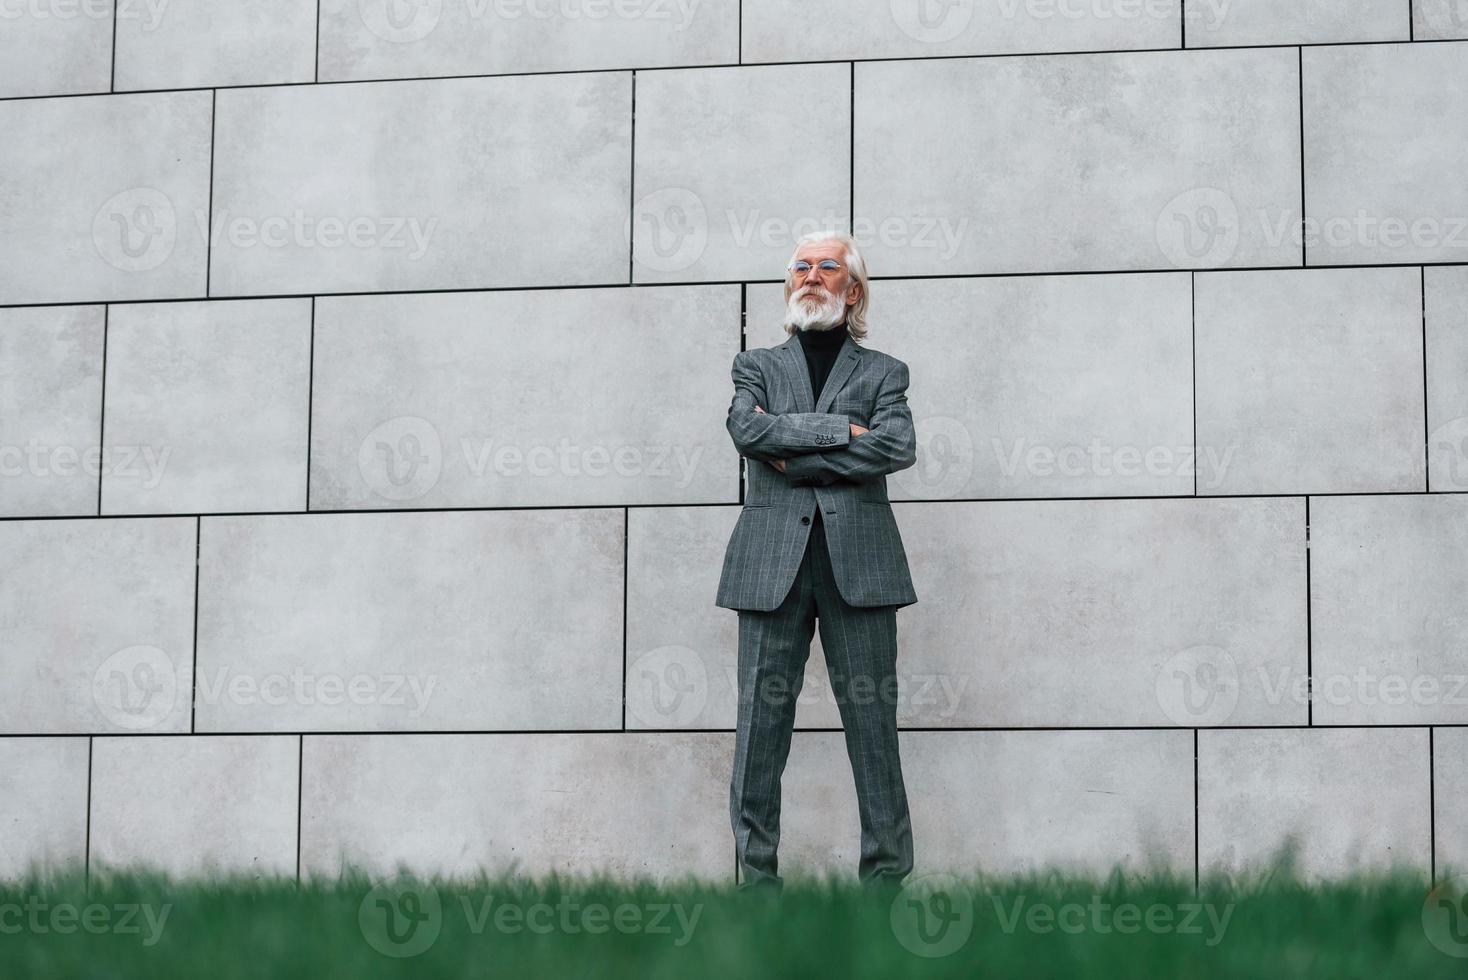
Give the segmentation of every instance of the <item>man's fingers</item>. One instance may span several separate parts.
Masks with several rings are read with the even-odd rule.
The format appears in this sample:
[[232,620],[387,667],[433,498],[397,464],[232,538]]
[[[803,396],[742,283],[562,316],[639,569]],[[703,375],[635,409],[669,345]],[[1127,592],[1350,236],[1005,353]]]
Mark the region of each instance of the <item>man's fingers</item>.
[[755,411],[760,413],[765,414],[765,410],[760,406],[756,405],[755,407]]

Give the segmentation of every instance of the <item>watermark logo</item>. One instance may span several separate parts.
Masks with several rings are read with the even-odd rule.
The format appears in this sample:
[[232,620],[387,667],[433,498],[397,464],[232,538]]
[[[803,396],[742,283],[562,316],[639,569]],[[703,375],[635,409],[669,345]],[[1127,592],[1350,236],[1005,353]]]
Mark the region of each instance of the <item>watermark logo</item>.
[[1232,3],[1228,0],[1189,0],[1184,5],[1183,12],[1189,37],[1199,30],[1214,33],[1223,28],[1232,12]]
[[[1098,21],[1151,19],[1175,23],[1178,13],[1176,0],[999,0],[985,9],[1002,21],[1024,21],[1079,20]],[[890,0],[889,7],[893,20],[906,35],[924,43],[940,43],[954,39],[968,29],[975,11],[975,0]],[[1214,10],[1212,20],[1220,20],[1227,0],[1196,0],[1197,4]],[[1194,19],[1193,3],[1188,5],[1189,20]]]
[[1240,695],[1240,674],[1236,660],[1223,648],[1211,645],[1197,645],[1180,651],[1168,660],[1156,674],[1155,692],[1158,703],[1167,717],[1179,726],[1190,727],[1212,726],[1221,724],[1231,716],[1238,703]]
[[148,271],[162,265],[171,255],[177,240],[178,226],[177,217],[171,200],[160,191],[146,186],[124,190],[108,199],[95,213],[92,228],[92,237],[95,249],[101,258],[113,267],[126,272]]
[[[192,211],[199,242],[208,248],[225,246],[236,249],[338,249],[383,250],[401,254],[409,262],[419,261],[428,253],[439,218],[407,215],[315,215],[298,208],[287,214],[259,216],[231,213],[227,208],[211,215],[205,208]],[[92,238],[97,253],[107,264],[125,272],[145,272],[156,268],[168,260],[177,245],[181,220],[170,199],[156,188],[140,187],[123,191],[105,201],[93,215]]]
[[974,0],[890,0],[889,9],[893,21],[904,34],[922,43],[937,44],[955,39],[967,30],[972,20],[975,6]]
[[355,215],[309,214],[301,207],[288,214],[260,216],[234,213],[224,208],[211,216],[200,210],[195,210],[195,222],[201,239],[213,248],[226,244],[235,250],[262,247],[270,249],[321,249],[404,250],[406,261],[416,262],[429,252],[432,235],[440,222],[437,216],[426,220],[414,215]]
[[[1023,438],[1015,438],[1006,446],[999,438],[991,438],[990,443],[999,472],[1006,478],[1012,480],[1020,475],[1043,477],[1079,478],[1192,477],[1196,470],[1197,447],[1193,445],[1114,445],[1094,436],[1088,445],[1069,443],[1056,446]],[[1221,481],[1237,446],[1228,446],[1220,459],[1215,447],[1207,447],[1206,452],[1211,470]]]
[[1468,0],[1418,0],[1416,8],[1422,12],[1428,25],[1438,38],[1458,38],[1468,34]]
[[144,948],[157,946],[172,910],[171,902],[160,905],[127,903],[109,904],[94,902],[79,906],[70,902],[52,903],[37,895],[28,895],[23,902],[11,901],[0,902],[0,936],[28,935],[72,935],[80,931],[93,935],[137,936]]
[[968,485],[973,473],[975,458],[974,444],[968,429],[960,419],[944,416],[924,418],[913,427],[916,444],[916,462],[912,466],[896,472],[892,477],[904,491],[913,497],[941,499],[956,497]]
[[649,728],[678,728],[690,725],[702,715],[708,700],[709,686],[708,672],[702,658],[697,652],[681,645],[666,645],[641,654],[628,668],[629,695],[626,702],[639,721]]
[[[899,719],[921,719],[926,723],[952,719],[965,705],[963,694],[973,678],[971,674],[960,674],[900,671],[886,676],[860,672],[849,674],[840,685],[827,675],[823,681],[819,675],[805,676],[795,701],[798,706],[819,705],[834,707],[839,713],[845,705],[879,705],[895,707]],[[790,702],[791,684],[779,675],[769,675],[748,695],[766,705],[781,706]],[[726,665],[725,672],[730,689],[735,689],[739,682],[737,665]]]
[[[735,248],[764,254],[787,247],[791,248],[807,233],[844,231],[847,215],[834,211],[790,217],[758,209],[727,209],[711,214],[702,199],[686,188],[671,187],[648,193],[635,202],[631,217],[624,224],[624,236],[640,240],[633,254],[636,263],[658,272],[679,272],[701,260],[715,232]],[[875,247],[931,253],[938,262],[952,260],[964,242],[969,218],[963,217],[956,224],[947,217],[862,215],[851,226],[851,236],[862,248]]]
[[32,436],[24,445],[0,444],[0,478],[26,476],[45,478],[67,478],[83,475],[94,477],[104,474],[113,478],[109,485],[133,481],[139,489],[154,490],[165,476],[167,463],[174,447],[133,444],[88,445],[44,444]]
[[[968,217],[962,217],[955,225],[948,216],[878,215],[865,214],[857,217],[852,225],[851,237],[863,248],[899,249],[929,254],[935,262],[948,262],[956,256],[967,238]],[[832,230],[839,219],[828,213],[827,219],[810,219],[808,230]],[[808,229],[803,225],[791,226],[791,233],[803,233]]]
[[408,958],[423,954],[437,941],[442,928],[443,914],[440,896],[433,886],[408,874],[400,874],[374,886],[363,899],[358,909],[358,924],[364,938],[373,949],[386,956],[394,958]]
[[1177,269],[1205,269],[1222,267],[1236,256],[1246,227],[1271,253],[1283,250],[1375,252],[1468,250],[1468,215],[1379,214],[1360,207],[1353,213],[1303,215],[1291,208],[1256,208],[1247,213],[1241,212],[1236,201],[1219,188],[1203,187],[1190,189],[1174,197],[1156,217],[1155,239],[1161,253]]
[[1429,465],[1435,472],[1441,473],[1446,486],[1452,488],[1468,488],[1468,416],[1460,416],[1435,427],[1428,439]]
[[709,237],[709,219],[704,203],[696,194],[686,188],[668,187],[646,194],[639,198],[623,231],[630,242],[634,233],[643,240],[643,246],[637,250],[637,262],[653,271],[669,273],[681,271],[693,265],[703,256]]
[[436,486],[441,475],[443,462],[443,449],[438,431],[428,420],[415,416],[398,416],[382,422],[363,438],[358,449],[358,469],[368,488],[382,498],[393,501],[408,501],[423,497]]
[[226,665],[216,668],[211,674],[199,672],[195,704],[212,706],[227,703],[232,705],[278,707],[333,707],[345,705],[402,709],[408,718],[415,719],[424,715],[438,681],[437,675],[392,673],[363,674],[312,673],[297,665],[288,672],[275,672],[257,675],[237,671]]
[[456,474],[473,481],[567,478],[575,480],[644,477],[673,481],[678,489],[686,488],[696,477],[705,447],[671,443],[579,444],[562,435],[557,442],[539,441],[522,444],[468,434],[446,442],[433,422],[421,417],[403,414],[380,423],[353,446],[348,436],[342,451],[356,451],[359,474],[370,492],[390,501],[416,500],[431,492],[439,482],[448,458],[456,460]]
[[939,958],[953,954],[968,941],[974,927],[974,903],[972,894],[966,885],[953,874],[933,873],[909,880],[894,899],[889,910],[890,925],[897,940],[909,951],[923,958]]
[[1133,903],[1112,904],[1098,894],[1093,894],[1087,903],[1072,901],[1057,903],[1047,900],[1032,902],[1024,894],[1007,901],[1000,895],[990,896],[1002,933],[1012,935],[1022,927],[1026,932],[1037,935],[1048,935],[1058,932],[1068,935],[1078,935],[1083,933],[1132,935],[1144,932],[1155,935],[1203,936],[1204,946],[1213,947],[1222,942],[1235,907],[1230,901],[1221,908],[1212,903],[1185,902],[1175,905],[1156,903],[1143,907]]
[[1423,928],[1430,943],[1446,955],[1457,958],[1468,958],[1468,874],[1454,877],[1438,884],[1427,894],[1421,913]]
[[488,473],[507,478],[548,478],[552,477],[597,478],[613,475],[621,477],[643,476],[674,479],[681,490],[693,480],[704,446],[695,446],[690,454],[686,445],[666,443],[624,443],[613,446],[594,444],[582,447],[562,435],[555,446],[540,442],[522,446],[493,439],[460,438],[459,445],[466,470],[476,479],[484,479]]
[[165,652],[154,646],[136,645],[119,650],[107,658],[96,670],[93,677],[93,699],[103,716],[117,726],[132,730],[142,730],[155,727],[171,714],[177,700],[177,682],[175,665]]
[[1182,269],[1220,267],[1227,263],[1237,251],[1241,236],[1241,220],[1236,204],[1228,194],[1216,188],[1195,188],[1177,195],[1163,208],[1156,219],[1155,240],[1162,253],[1174,267]]
[[[1273,664],[1255,663],[1248,675],[1258,679],[1256,704],[1271,706],[1290,705],[1302,708],[1317,703],[1333,708],[1407,708],[1416,709],[1451,707],[1455,712],[1468,706],[1468,675],[1456,673],[1380,672],[1359,665],[1353,670],[1317,671],[1312,675],[1287,662]],[[1232,716],[1239,702],[1244,673],[1229,652],[1218,646],[1200,645],[1181,651],[1162,664],[1155,676],[1156,697],[1165,715],[1181,727],[1205,727],[1222,725]],[[1448,627],[1456,633],[1459,627],[1455,623]]]
[[[1017,485],[1032,479],[1057,480],[1132,479],[1141,478],[1184,479],[1198,475],[1200,467],[1207,476],[1205,484],[1215,486],[1223,480],[1238,446],[1200,448],[1192,444],[1152,445],[1113,443],[1095,436],[1086,443],[1070,441],[1052,443],[1018,436],[1007,441],[991,436],[983,464],[984,473]],[[976,446],[970,430],[961,419],[937,415],[915,422],[916,458],[914,465],[893,473],[893,479],[906,492],[916,498],[949,499],[962,494],[979,465]]]
[[498,932],[512,935],[527,931],[534,934],[600,935],[615,931],[623,935],[639,934],[671,937],[672,946],[683,947],[690,941],[703,910],[703,903],[696,903],[690,908],[680,903],[657,902],[642,904],[625,902],[612,906],[599,902],[579,902],[563,892],[554,905],[544,901],[525,904],[513,901],[499,901],[493,896],[484,896],[476,905],[470,895],[457,896],[470,934],[480,935],[491,926]]
[[425,38],[436,28],[442,13],[443,0],[357,0],[358,12],[363,24],[375,35],[391,43],[411,43]]
[[[554,0],[463,0],[455,6],[455,13],[471,22],[493,18],[500,21],[561,19],[571,21],[633,20],[640,19],[666,23],[672,30],[680,32],[689,28],[701,0]],[[358,12],[363,23],[374,34],[392,43],[411,43],[422,39],[434,31],[442,19],[443,0],[358,0]]]
[[602,935],[614,932],[624,935],[668,936],[676,948],[690,943],[703,910],[702,902],[689,907],[679,903],[656,902],[641,904],[626,902],[612,906],[598,902],[581,902],[563,892],[555,902],[539,901],[526,904],[489,895],[451,894],[445,899],[434,886],[405,873],[374,885],[358,907],[358,923],[364,939],[375,950],[388,957],[404,959],[423,954],[437,942],[450,909],[464,916],[463,928],[476,937],[490,930],[506,935],[531,934]]
[[55,20],[66,21],[82,18],[95,21],[112,20],[123,22],[143,20],[141,31],[152,32],[159,27],[170,0],[7,0],[0,3],[0,22],[28,18],[41,21]]

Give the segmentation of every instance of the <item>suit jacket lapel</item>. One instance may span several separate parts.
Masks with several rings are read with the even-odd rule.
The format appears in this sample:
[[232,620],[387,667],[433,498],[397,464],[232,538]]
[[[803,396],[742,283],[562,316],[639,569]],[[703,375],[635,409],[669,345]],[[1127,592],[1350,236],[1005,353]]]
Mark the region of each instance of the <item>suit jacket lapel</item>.
[[831,402],[853,372],[860,355],[860,350],[848,334],[833,365],[815,409],[817,413],[827,412]]
[[816,412],[825,413],[829,405],[854,370],[862,351],[848,335],[844,340],[822,391],[819,403],[815,401],[810,382],[809,371],[798,333],[781,346],[785,353],[787,368],[792,374],[792,382],[796,394],[798,411],[805,413]]
[[809,373],[801,343],[797,334],[792,336],[782,347],[793,388],[796,393],[797,411],[803,413],[812,413],[814,398],[811,387]]

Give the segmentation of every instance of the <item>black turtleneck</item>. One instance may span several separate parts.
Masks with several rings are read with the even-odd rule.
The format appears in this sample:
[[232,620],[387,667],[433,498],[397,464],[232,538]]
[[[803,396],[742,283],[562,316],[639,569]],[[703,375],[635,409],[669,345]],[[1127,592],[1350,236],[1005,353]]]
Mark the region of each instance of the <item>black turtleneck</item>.
[[[826,381],[849,332],[844,323],[829,329],[805,329],[797,331],[806,359],[814,401],[818,402]],[[814,518],[815,524],[821,524],[820,508],[816,507]]]
[[814,401],[818,401],[837,356],[848,334],[847,328],[844,323],[833,328],[823,330],[811,328],[798,331],[799,340],[804,352],[809,373]]

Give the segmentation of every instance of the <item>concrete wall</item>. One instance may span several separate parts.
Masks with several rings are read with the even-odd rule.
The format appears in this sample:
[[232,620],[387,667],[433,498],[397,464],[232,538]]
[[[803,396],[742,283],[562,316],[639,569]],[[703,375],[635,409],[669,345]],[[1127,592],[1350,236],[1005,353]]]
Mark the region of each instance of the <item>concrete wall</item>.
[[[1468,6],[1446,0],[1165,0],[1091,3],[736,0],[582,6],[356,0],[208,0],[148,4],[32,4],[0,25],[0,875],[30,864],[153,862],[178,872],[509,868],[733,878],[726,795],[733,747],[735,614],[712,606],[720,561],[741,500],[741,464],[724,430],[734,352],[781,342],[781,269],[801,231],[853,226],[874,272],[871,345],[909,362],[920,460],[888,481],[921,600],[899,615],[902,743],[920,869],[1246,870],[1293,840],[1310,875],[1402,864],[1429,875],[1468,862],[1468,113]],[[782,869],[855,871],[858,828],[850,774],[817,638],[788,774]]]

